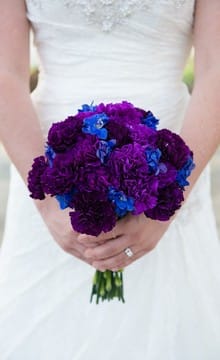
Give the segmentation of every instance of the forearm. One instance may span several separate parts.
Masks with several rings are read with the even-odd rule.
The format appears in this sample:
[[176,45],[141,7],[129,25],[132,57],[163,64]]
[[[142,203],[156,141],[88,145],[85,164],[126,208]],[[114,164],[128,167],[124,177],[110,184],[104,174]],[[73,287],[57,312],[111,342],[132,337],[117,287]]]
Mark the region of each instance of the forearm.
[[194,156],[194,161],[196,166],[190,177],[190,186],[186,192],[186,197],[189,192],[205,167],[215,152],[220,142],[220,72],[214,69],[209,71],[198,79],[195,83],[194,89],[192,95],[180,135],[182,136],[188,145],[193,150]]
[[23,82],[22,80],[15,76],[7,75],[0,75],[0,140],[3,144],[9,156],[25,181],[26,181],[28,170],[30,169],[33,158],[42,153],[44,148],[42,132],[41,131],[39,121],[36,114],[30,97],[28,85]]

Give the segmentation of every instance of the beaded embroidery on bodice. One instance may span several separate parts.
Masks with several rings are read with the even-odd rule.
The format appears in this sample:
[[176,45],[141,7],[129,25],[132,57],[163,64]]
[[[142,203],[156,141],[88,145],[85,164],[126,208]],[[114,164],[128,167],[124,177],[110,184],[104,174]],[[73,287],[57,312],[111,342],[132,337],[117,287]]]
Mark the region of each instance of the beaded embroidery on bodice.
[[[43,11],[47,11],[58,6],[62,6],[63,10],[66,14],[67,20],[74,14],[73,9],[78,10],[82,13],[89,23],[95,24],[104,31],[108,32],[118,24],[122,23],[126,18],[130,16],[138,10],[145,11],[151,9],[157,9],[162,6],[166,6],[168,12],[170,5],[174,11],[183,7],[188,0],[60,0],[55,0],[52,2],[45,0],[25,0],[28,4],[29,8]],[[73,21],[74,17],[70,20]]]

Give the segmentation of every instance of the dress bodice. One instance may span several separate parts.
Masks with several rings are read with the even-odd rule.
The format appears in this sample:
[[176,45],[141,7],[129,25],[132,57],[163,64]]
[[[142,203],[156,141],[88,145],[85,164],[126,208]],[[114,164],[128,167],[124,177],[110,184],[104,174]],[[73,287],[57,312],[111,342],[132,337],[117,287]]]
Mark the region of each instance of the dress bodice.
[[[143,17],[142,16],[143,26],[147,21],[148,25],[156,20],[168,19],[168,13],[174,24],[182,20],[182,27],[190,25],[192,18],[194,5],[194,1],[190,0],[60,0],[54,0],[52,3],[45,0],[26,0],[28,14],[32,17],[39,20],[65,25],[76,26],[83,23],[87,20],[91,24],[97,28],[99,28],[106,32],[110,31],[117,25],[124,22],[126,18],[130,18],[136,14],[141,12]],[[151,21],[149,22],[150,17]]]
[[182,72],[192,44],[192,31],[194,0],[55,0],[51,1],[43,0],[26,0],[27,10],[27,16],[31,23],[34,33],[34,41],[40,57],[40,79],[37,90],[38,100],[42,102],[61,103],[73,101],[78,105],[82,102],[112,101],[126,99],[134,102],[139,106],[155,108],[156,112],[166,117],[167,105],[169,104],[169,113],[173,113],[170,108],[181,101],[181,97],[185,96],[186,90],[182,82]]

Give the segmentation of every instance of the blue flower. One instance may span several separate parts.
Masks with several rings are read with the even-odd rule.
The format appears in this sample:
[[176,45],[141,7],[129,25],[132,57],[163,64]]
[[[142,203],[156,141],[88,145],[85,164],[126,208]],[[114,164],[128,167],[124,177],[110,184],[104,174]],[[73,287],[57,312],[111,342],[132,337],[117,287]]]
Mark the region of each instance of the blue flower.
[[73,190],[65,194],[61,195],[56,195],[56,198],[59,203],[61,209],[63,210],[70,206],[71,208],[70,204],[72,203],[74,195],[75,195],[76,191],[76,189],[73,189]]
[[134,200],[132,197],[128,197],[121,191],[117,191],[114,187],[110,187],[109,189],[108,198],[115,206],[115,211],[118,217],[120,218],[124,216],[129,212],[133,211],[134,209]]
[[83,121],[83,125],[82,132],[94,135],[97,135],[98,138],[101,139],[105,140],[107,138],[108,134],[107,129],[104,128],[104,125],[106,125],[109,119],[107,115],[104,113],[99,113],[101,114],[96,114],[84,119]]
[[52,148],[53,147],[51,147],[48,145],[47,144],[45,151],[45,155],[48,161],[50,167],[54,166],[53,165],[53,161],[56,156],[56,154]]
[[148,165],[152,171],[153,172],[157,175],[161,172],[164,173],[166,173],[167,169],[166,165],[162,163],[159,162],[162,154],[159,148],[155,149],[147,148],[145,154],[146,152],[146,156]]
[[154,129],[155,131],[159,122],[159,119],[156,118],[150,110],[149,112],[148,110],[147,115],[143,120],[142,118],[142,123],[148,126],[148,127]]
[[176,181],[177,181],[180,186],[180,187],[184,188],[184,186],[188,186],[189,184],[190,183],[186,180],[190,175],[192,170],[195,168],[195,163],[194,165],[192,157],[189,157],[187,161],[184,165],[177,173]]
[[97,107],[98,106],[93,106],[93,102],[92,101],[91,105],[85,104],[82,105],[82,109],[78,109],[78,112],[92,112],[96,111]]
[[112,151],[113,147],[116,145],[116,141],[117,140],[113,139],[108,141],[101,140],[99,143],[99,147],[96,152],[97,157],[100,159],[101,163],[105,163],[107,160],[109,156]]

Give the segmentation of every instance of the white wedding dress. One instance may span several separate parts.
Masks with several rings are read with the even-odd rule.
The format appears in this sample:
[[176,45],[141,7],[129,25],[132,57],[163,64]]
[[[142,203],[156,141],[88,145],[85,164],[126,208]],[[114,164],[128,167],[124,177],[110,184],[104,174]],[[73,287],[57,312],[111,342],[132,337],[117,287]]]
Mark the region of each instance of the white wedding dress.
[[[125,269],[124,276],[126,304],[116,301],[90,305],[89,300],[94,269],[83,262],[64,252],[51,237],[16,170],[12,167],[12,172],[5,233],[0,260],[0,360],[204,360],[220,360],[220,250],[210,196],[209,172],[207,168],[200,178],[187,201],[172,224],[155,249]],[[127,100],[140,107],[152,110],[161,120],[160,126],[179,131],[190,99],[186,86],[181,82],[184,65],[192,45],[192,32],[194,1],[189,0],[27,0],[27,16],[33,26],[35,43],[41,59],[39,84],[31,96],[45,135],[51,123],[64,119],[67,115],[75,113],[83,103],[113,102]]]

